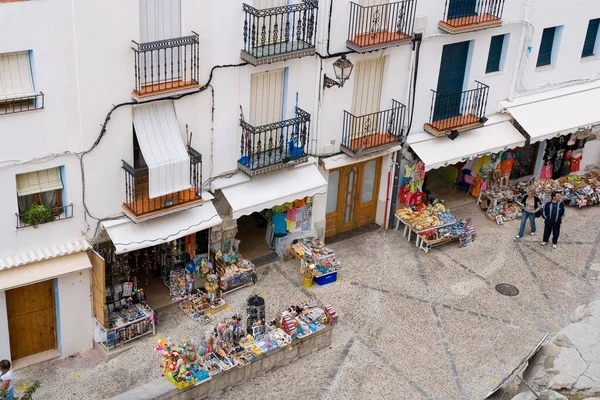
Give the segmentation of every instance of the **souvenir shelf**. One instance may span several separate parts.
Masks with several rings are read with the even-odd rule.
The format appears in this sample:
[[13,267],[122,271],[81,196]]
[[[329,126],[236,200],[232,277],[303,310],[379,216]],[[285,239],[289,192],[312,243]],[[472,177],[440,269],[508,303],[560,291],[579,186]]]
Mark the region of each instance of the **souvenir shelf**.
[[222,293],[227,293],[241,288],[247,286],[256,282],[257,278],[254,265],[251,261],[241,258],[238,253],[231,252],[222,254],[218,251],[211,250],[211,254],[214,260],[215,269],[219,279],[219,287]]
[[99,343],[107,354],[113,349],[126,343],[149,334],[155,334],[155,330],[154,311],[147,305],[136,304],[119,311],[111,313],[109,322],[111,327],[107,329],[98,324],[99,328],[106,334],[106,341]]

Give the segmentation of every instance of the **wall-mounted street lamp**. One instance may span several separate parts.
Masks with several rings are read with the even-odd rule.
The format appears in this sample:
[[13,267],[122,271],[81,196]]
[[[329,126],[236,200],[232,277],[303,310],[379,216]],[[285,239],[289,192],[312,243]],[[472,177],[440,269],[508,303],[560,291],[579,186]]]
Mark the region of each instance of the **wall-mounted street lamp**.
[[339,81],[329,78],[325,73],[324,77],[323,86],[325,88],[330,88],[334,86],[343,87],[346,80],[348,80],[352,72],[354,65],[343,55],[339,59],[334,62],[333,67],[335,76]]

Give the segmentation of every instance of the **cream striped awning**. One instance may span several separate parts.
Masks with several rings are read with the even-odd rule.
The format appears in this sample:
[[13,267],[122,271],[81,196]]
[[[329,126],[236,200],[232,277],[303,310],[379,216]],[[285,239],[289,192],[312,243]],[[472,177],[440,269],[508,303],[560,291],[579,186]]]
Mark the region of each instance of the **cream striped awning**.
[[17,175],[17,192],[18,196],[22,196],[62,189],[63,185],[60,174],[60,167],[57,167],[49,169],[22,174]]
[[0,101],[18,97],[29,96],[35,94],[29,56],[28,51],[22,52],[0,54]]

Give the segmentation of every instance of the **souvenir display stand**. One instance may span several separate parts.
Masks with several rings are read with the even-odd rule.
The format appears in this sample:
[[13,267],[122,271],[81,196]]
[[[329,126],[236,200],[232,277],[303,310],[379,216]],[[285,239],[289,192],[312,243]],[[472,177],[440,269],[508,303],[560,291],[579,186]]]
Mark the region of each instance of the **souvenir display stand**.
[[477,202],[482,210],[486,210],[486,216],[490,221],[500,223],[520,218],[521,217],[522,209],[516,202],[521,198],[521,192],[517,189],[509,186],[507,187],[497,188],[493,189],[491,188],[481,191]]
[[[213,328],[206,331],[203,339],[197,344],[185,340],[180,344],[176,344],[169,338],[159,340],[155,350],[161,357],[160,367],[169,381],[180,390],[203,383],[212,378],[216,380],[218,375],[235,367],[242,368],[251,364],[272,351],[289,346],[297,340],[308,336],[338,323],[338,316],[333,306],[329,305],[319,307],[316,301],[307,301],[292,306],[280,313],[274,321],[265,322],[265,303],[263,298],[256,295],[249,298],[247,304],[247,319],[238,314],[219,321]],[[248,321],[244,330],[243,320]]]
[[218,251],[212,254],[214,260],[215,270],[218,277],[218,283],[221,293],[224,294],[247,286],[256,283],[257,277],[254,264],[250,261],[242,258],[233,248],[229,252],[225,253]]
[[98,327],[106,336],[106,340],[98,342],[107,354],[114,348],[151,333],[155,335],[155,323],[154,312],[149,306],[142,304],[131,304],[118,311],[113,311],[109,317],[109,329],[105,328],[98,323]]
[[338,273],[341,269],[341,263],[337,260],[335,252],[331,248],[327,247],[323,241],[316,237],[309,237],[307,238],[301,238],[294,241],[289,248],[290,255],[297,259],[312,265],[314,265],[313,272],[313,281],[319,285],[323,285],[337,281]]
[[430,249],[437,246],[455,241],[459,242],[460,247],[463,247],[475,239],[475,232],[470,217],[463,222],[456,219],[443,205],[438,203],[432,206],[425,207],[418,211],[409,206],[401,207],[396,211],[396,225],[395,229],[399,230],[401,224],[405,225],[403,235],[409,242],[413,232],[415,235],[415,246],[428,253]]

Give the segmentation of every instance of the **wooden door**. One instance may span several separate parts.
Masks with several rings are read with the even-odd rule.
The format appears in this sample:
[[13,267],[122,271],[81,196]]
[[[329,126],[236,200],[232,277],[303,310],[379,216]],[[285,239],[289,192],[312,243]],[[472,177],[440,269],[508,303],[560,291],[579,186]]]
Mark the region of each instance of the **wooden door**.
[[94,251],[90,250],[88,254],[92,265],[92,295],[94,316],[101,325],[105,327],[105,303],[106,299],[105,290],[106,286],[105,279],[105,261],[99,254]]
[[57,341],[56,318],[54,288],[54,281],[50,280],[6,291],[6,297],[11,355],[13,359],[17,359],[57,348]]
[[326,227],[325,236],[327,237],[369,224],[374,222],[377,208],[377,200],[379,192],[379,183],[381,175],[382,158],[378,158],[330,171],[329,175],[326,211]]
[[470,42],[466,41],[443,46],[443,49],[438,79],[437,90],[433,120],[437,121],[449,118],[455,117],[461,114],[461,100],[468,59],[469,45]]

